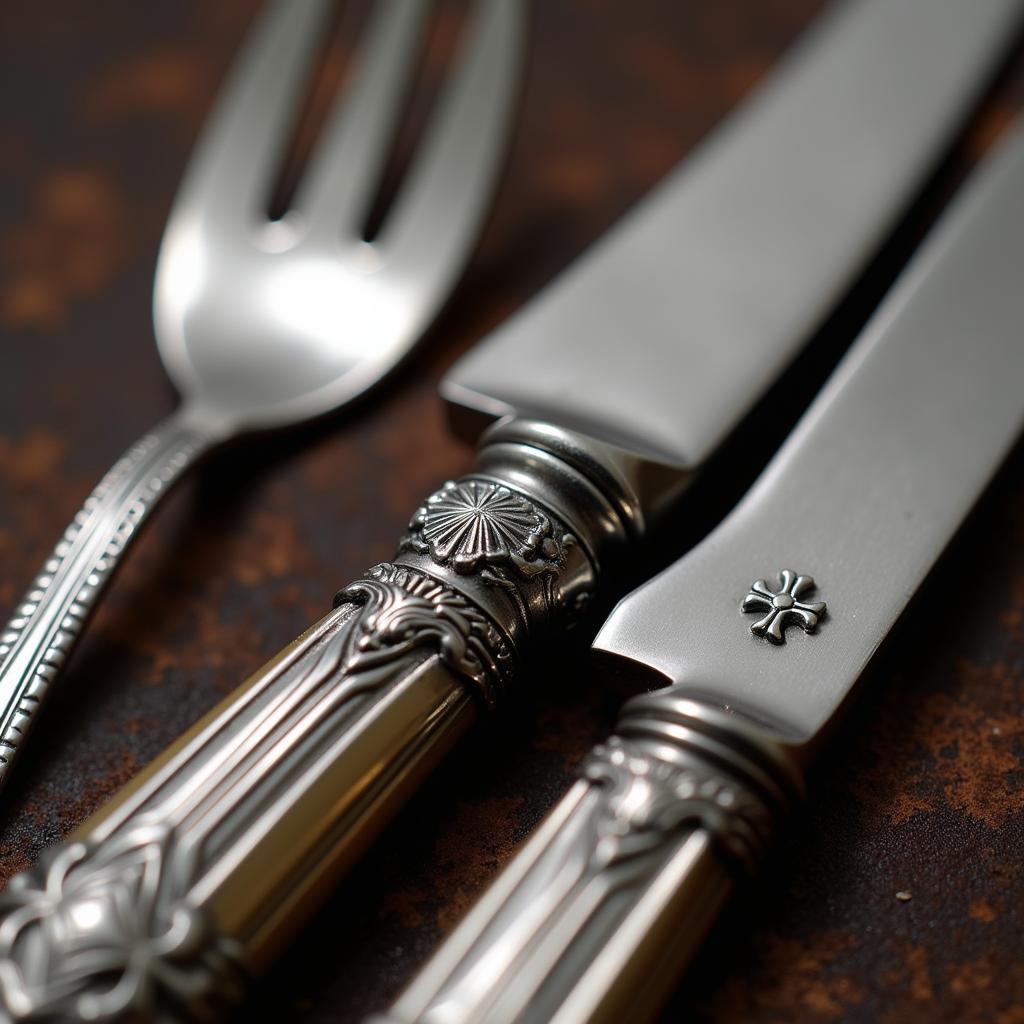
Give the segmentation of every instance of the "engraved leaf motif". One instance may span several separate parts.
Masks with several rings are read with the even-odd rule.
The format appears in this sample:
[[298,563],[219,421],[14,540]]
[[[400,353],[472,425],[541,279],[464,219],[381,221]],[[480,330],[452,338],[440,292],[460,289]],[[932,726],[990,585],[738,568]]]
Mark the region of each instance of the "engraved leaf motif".
[[433,648],[451,669],[476,687],[488,705],[495,702],[509,668],[510,656],[503,638],[485,614],[464,596],[427,577],[400,566],[382,564],[371,569],[365,578],[350,585],[339,596],[341,600],[356,600],[364,605],[358,620],[347,671],[358,673],[387,666],[410,651],[422,647]]

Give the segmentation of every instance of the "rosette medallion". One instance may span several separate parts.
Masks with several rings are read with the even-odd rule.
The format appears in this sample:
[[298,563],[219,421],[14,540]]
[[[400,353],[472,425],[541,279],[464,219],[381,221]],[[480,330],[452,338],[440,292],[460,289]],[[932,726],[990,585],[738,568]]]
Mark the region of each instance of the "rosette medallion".
[[526,576],[556,571],[562,560],[563,546],[569,538],[555,536],[551,520],[533,503],[500,483],[477,479],[447,483],[419,508],[410,523],[410,532],[403,545],[463,574],[473,573],[482,568],[510,565]]

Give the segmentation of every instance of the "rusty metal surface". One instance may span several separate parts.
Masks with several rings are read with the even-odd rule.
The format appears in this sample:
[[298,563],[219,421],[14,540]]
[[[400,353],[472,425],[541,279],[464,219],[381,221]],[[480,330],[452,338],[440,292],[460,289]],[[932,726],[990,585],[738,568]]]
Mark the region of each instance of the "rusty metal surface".
[[[433,388],[444,367],[594,239],[737,101],[819,6],[817,0],[680,4],[672,0],[564,0],[536,5],[534,52],[520,131],[487,235],[455,299],[418,353],[377,394],[340,419],[223,453],[171,498],[131,556],[74,660],[5,797],[0,833],[0,871],[4,879],[68,832],[200,714],[328,607],[335,589],[386,556],[423,492],[468,466],[469,452],[449,435]],[[775,885],[739,899],[665,1012],[665,1021],[1024,1021],[1024,470],[1018,449],[895,638],[815,779],[810,803],[772,867]],[[0,9],[0,614],[5,615],[92,484],[122,448],[174,402],[149,337],[150,286],[159,234],[194,135],[255,3],[251,0],[140,5],[121,0],[41,0]],[[471,739],[394,825],[259,989],[239,1019],[347,1023],[384,1006],[566,786],[577,759],[610,729],[624,693],[597,685],[568,651],[509,716]],[[1006,71],[891,254],[889,268],[1024,97],[1024,58]],[[756,469],[734,451],[719,464],[689,531],[694,538]],[[886,265],[832,324],[830,346],[803,373],[807,391],[866,312],[887,271]]]

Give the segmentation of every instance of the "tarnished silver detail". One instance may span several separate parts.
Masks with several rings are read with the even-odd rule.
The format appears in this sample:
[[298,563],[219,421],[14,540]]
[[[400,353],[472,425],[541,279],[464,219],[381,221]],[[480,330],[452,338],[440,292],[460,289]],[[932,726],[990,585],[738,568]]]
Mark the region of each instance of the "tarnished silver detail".
[[215,1019],[243,995],[248,976],[241,944],[216,933],[202,911],[189,903],[186,897],[198,866],[194,850],[171,828],[154,821],[100,845],[73,841],[46,854],[38,866],[13,878],[0,899],[0,993],[9,1018],[20,1021],[120,1021],[128,1019],[161,1022]]
[[[284,426],[322,415],[364,393],[399,362],[429,325],[467,259],[500,169],[515,100],[525,29],[525,5],[507,0],[476,0],[442,95],[376,239],[367,243],[360,234],[393,136],[432,0],[379,0],[359,52],[360,59],[311,154],[286,217],[271,222],[265,210],[315,54],[336,0],[268,3],[242,52],[195,150],[164,233],[154,285],[154,324],[161,360],[183,397],[181,410],[135,446],[94,493],[20,603],[0,645],[9,649],[0,672],[0,784],[5,777],[48,686],[77,640],[88,614],[147,514],[200,452],[252,431]],[[171,435],[185,435],[179,448],[166,445]]]
[[[388,751],[395,760],[375,762],[369,780],[340,793],[331,786],[331,772],[364,724],[433,656],[460,680],[492,698],[506,671],[507,651],[502,637],[467,599],[407,567],[382,564],[341,592],[339,608],[263,671],[229,710],[224,710],[84,839],[57,847],[39,868],[13,878],[0,906],[0,1019],[56,1020],[212,1019],[215,1007],[240,990],[245,975],[239,966],[256,933],[328,866],[322,859],[310,866],[300,855],[289,870],[281,870],[285,855],[246,870],[279,878],[241,917],[248,923],[235,934],[223,934],[218,918],[236,913],[220,888],[232,889],[231,871],[248,858],[260,859],[259,842],[274,821],[298,852],[312,842],[329,849],[339,824],[327,812],[312,816],[322,835],[293,834],[289,816],[308,822],[304,801],[317,802],[316,789],[330,791],[323,804],[336,814],[362,814],[370,793],[387,790],[404,768],[408,752]],[[409,741],[413,749],[424,742],[416,730]],[[435,732],[440,709],[430,708]]]
[[[594,532],[607,499],[592,485],[565,486],[581,477],[575,469],[555,458],[545,461],[525,446],[502,445],[514,449],[507,464],[491,465],[489,474],[478,473],[447,483],[422,504],[410,521],[409,531],[400,543],[396,563],[407,564],[462,593],[493,621],[515,651],[525,638],[555,627],[566,628],[575,624],[590,605],[599,572],[594,551],[610,542],[608,531]],[[558,515],[532,496],[536,492],[558,504]],[[619,536],[617,521],[613,536]]]
[[753,865],[771,830],[771,819],[762,800],[735,779],[701,761],[679,765],[654,756],[635,743],[615,735],[591,753],[581,769],[584,778],[606,789],[595,823],[596,840],[590,855],[593,869],[610,868],[627,859],[646,853],[675,840],[681,827],[688,826],[706,829],[737,862]]
[[557,573],[564,560],[563,546],[574,542],[570,534],[555,537],[549,517],[532,502],[503,485],[492,481],[470,478],[457,482],[449,481],[420,507],[409,524],[410,534],[403,540],[400,550],[409,548],[420,553],[428,552],[438,565],[450,566],[460,573],[469,573],[481,568],[485,571],[504,573],[508,568],[528,578],[541,573]]
[[418,648],[427,647],[436,651],[445,665],[476,689],[489,706],[495,703],[512,671],[511,653],[507,641],[486,614],[463,595],[424,575],[404,566],[382,563],[368,571],[367,577],[350,585],[339,593],[335,603],[355,602],[364,605],[354,628],[343,672],[356,674],[387,667]]
[[608,837],[617,836],[626,849],[666,841],[682,826],[700,827],[710,834],[732,867],[752,872],[765,852],[779,818],[795,800],[803,785],[784,751],[769,742],[755,723],[689,696],[676,687],[634,697],[623,706],[615,736],[595,748],[581,768],[584,777],[605,787],[603,816]]
[[815,579],[806,575],[799,575],[788,569],[782,569],[779,574],[779,587],[774,591],[763,578],[756,580],[743,600],[740,610],[745,613],[766,613],[749,627],[751,632],[777,645],[785,642],[784,629],[790,624],[796,624],[807,633],[812,633],[816,630],[819,620],[826,612],[825,602],[808,603],[798,599],[816,588]]

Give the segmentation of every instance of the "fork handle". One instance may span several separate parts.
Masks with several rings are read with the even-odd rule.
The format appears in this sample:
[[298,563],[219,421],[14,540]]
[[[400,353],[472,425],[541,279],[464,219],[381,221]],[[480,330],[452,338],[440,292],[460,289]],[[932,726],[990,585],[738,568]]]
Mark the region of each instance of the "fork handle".
[[48,691],[130,543],[158,501],[185,470],[214,443],[214,438],[184,409],[168,418],[138,441],[112,467],[82,506],[18,605],[0,638],[0,786],[5,781]]
[[90,1020],[208,1018],[243,991],[248,973],[262,968],[304,920],[317,900],[392,815],[401,801],[479,713],[513,684],[524,650],[542,630],[565,626],[584,610],[596,581],[595,541],[618,536],[614,509],[574,466],[529,444],[492,443],[479,454],[477,472],[441,488],[418,509],[393,561],[377,566],[339,593],[337,607],[256,674],[63,845],[46,854],[38,867],[14,878],[0,899],[0,1015],[17,1007],[21,1019]]

